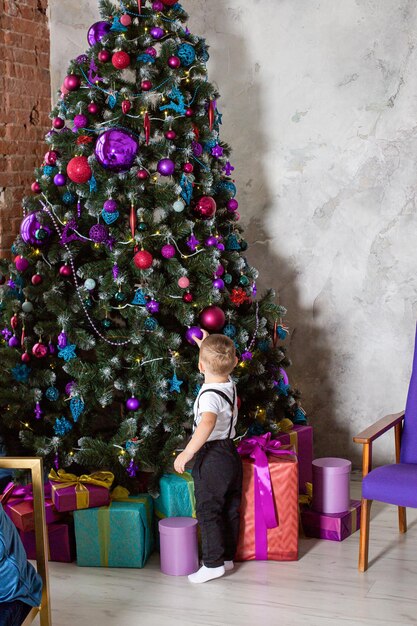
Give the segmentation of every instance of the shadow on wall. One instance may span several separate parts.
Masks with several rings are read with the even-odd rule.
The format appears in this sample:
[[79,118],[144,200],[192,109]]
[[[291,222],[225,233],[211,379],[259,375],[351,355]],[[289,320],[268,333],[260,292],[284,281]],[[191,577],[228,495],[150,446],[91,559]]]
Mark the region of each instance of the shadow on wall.
[[[280,256],[280,238],[270,238],[266,225],[272,214],[280,212],[279,197],[272,192],[275,180],[267,178],[264,170],[265,154],[271,153],[271,147],[262,129],[270,127],[274,121],[262,119],[262,99],[269,96],[260,84],[259,73],[262,68],[250,54],[250,41],[239,26],[239,15],[222,0],[211,0],[209,10],[200,3],[205,22],[207,42],[210,46],[209,81],[217,82],[221,98],[219,106],[224,115],[221,135],[232,147],[239,201],[246,238],[249,244],[248,259],[259,271],[258,287],[260,291],[271,287],[275,289],[278,301],[289,310],[286,319],[290,329],[290,336],[284,343],[293,364],[288,372],[290,383],[302,392],[302,405],[314,430],[314,445],[315,457],[328,456],[349,457],[359,466],[360,452],[352,442],[349,428],[342,423],[336,423],[336,393],[337,380],[334,375],[333,349],[330,333],[319,324],[320,310],[302,308],[300,294],[303,288],[303,276],[299,275],[289,259]],[[201,20],[191,31],[201,35]],[[285,238],[285,230],[280,229],[280,237]],[[295,249],[293,253],[294,257],[302,253]],[[215,14],[215,27],[210,19]],[[214,45],[213,29],[217,35]],[[192,17],[193,9],[187,7]],[[280,109],[278,101],[276,109]]]

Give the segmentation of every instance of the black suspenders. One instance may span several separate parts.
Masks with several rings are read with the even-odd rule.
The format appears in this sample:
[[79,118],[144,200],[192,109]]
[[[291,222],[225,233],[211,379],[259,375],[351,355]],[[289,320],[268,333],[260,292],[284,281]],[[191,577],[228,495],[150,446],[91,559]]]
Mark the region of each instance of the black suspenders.
[[[235,402],[236,389],[234,385],[233,392],[233,400],[231,400],[229,396],[221,390],[215,389],[205,389],[200,393],[199,397],[205,393],[210,392],[214,393],[220,396],[228,403],[231,408],[231,417],[229,430],[228,435],[229,440],[233,426]],[[197,417],[199,412],[199,402],[197,405]],[[194,426],[197,427],[196,418],[194,421]]]

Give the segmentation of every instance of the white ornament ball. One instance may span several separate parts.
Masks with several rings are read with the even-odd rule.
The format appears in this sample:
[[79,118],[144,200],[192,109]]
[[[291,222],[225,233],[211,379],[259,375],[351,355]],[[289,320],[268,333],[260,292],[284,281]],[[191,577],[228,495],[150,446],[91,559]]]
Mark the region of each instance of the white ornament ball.
[[180,200],[178,200],[174,202],[173,207],[174,211],[179,213],[183,211],[185,207],[185,204]]
[[22,311],[26,313],[29,313],[33,311],[33,305],[30,301],[26,301],[22,303]]
[[93,290],[96,286],[96,281],[93,279],[89,278],[85,280],[84,285],[85,288],[90,291]]

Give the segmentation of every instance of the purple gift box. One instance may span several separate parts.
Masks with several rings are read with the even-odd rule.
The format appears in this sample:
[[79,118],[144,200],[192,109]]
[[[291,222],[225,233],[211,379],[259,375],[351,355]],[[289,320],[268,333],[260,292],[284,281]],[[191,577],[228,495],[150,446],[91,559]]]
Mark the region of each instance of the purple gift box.
[[52,493],[52,500],[56,508],[60,512],[67,512],[81,509],[107,506],[110,502],[110,496],[108,488],[90,484],[83,485],[84,491],[82,495],[84,501],[80,503],[79,494],[76,490],[76,486],[72,485],[66,487],[51,481]]
[[[18,529],[25,532],[33,530],[34,526],[34,514],[32,485],[20,486],[16,486],[11,482],[6,488],[2,498],[2,503],[6,513]],[[53,504],[51,498],[51,488],[49,484],[45,484],[44,488],[45,502],[45,513],[46,525],[60,520],[62,516],[58,513]]]
[[361,502],[357,500],[350,500],[350,510],[343,513],[337,514],[326,514],[317,512],[311,509],[301,511],[301,519],[302,527],[306,536],[334,541],[342,541],[359,529],[360,525]]
[[[48,557],[50,561],[63,562],[71,562],[75,560],[75,543],[74,526],[72,521],[68,522],[50,524],[47,529],[48,535]],[[36,552],[35,531],[29,532],[20,532],[20,537],[24,546],[28,559],[36,560]]]
[[290,445],[294,446],[298,459],[299,483],[299,492],[305,494],[306,492],[306,483],[312,483],[313,440],[313,430],[311,426],[295,425],[289,431],[278,434],[274,438],[278,440],[284,445]]

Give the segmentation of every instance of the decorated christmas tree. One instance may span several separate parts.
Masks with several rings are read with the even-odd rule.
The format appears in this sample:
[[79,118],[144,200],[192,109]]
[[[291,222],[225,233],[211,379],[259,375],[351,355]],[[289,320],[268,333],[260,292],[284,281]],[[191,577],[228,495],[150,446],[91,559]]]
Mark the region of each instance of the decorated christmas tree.
[[1,428],[11,454],[19,444],[28,453],[44,455],[47,467],[113,470],[121,484],[141,470],[153,470],[156,476],[169,467],[191,428],[193,403],[202,381],[197,368],[198,353],[192,335],[204,329],[225,334],[234,340],[240,362],[235,371],[240,401],[239,433],[278,430],[282,418],[305,424],[305,414],[284,370],[290,364],[281,343],[288,331],[281,321],[286,311],[276,303],[273,290],[259,297],[256,287],[257,271],[246,260],[247,243],[242,234],[229,148],[220,138],[219,92],[207,79],[208,50],[204,39],[191,34],[186,26],[187,16],[181,5],[171,0],[110,2],[100,1],[102,21],[92,25],[87,34],[89,49],[71,62],[52,113],[44,161],[36,171],[31,196],[25,199],[20,233],[13,246],[13,263],[3,262],[0,277],[1,312],[0,387]]

